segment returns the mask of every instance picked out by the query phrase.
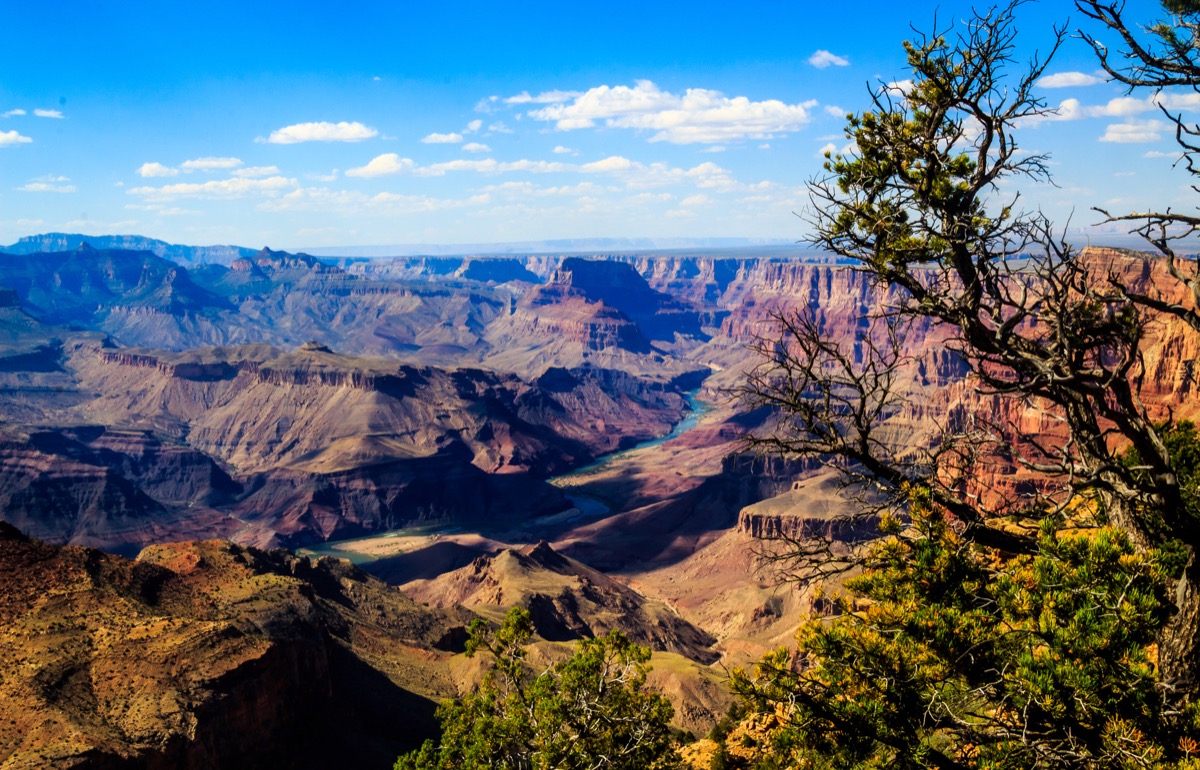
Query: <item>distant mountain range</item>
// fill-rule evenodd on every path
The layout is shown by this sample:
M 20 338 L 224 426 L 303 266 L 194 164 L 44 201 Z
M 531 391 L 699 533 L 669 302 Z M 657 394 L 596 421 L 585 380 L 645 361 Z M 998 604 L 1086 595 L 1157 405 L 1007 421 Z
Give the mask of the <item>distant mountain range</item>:
M 732 238 L 590 238 L 454 244 L 408 243 L 385 245 L 320 246 L 300 249 L 296 252 L 320 257 L 327 261 L 334 258 L 383 259 L 395 257 L 485 256 L 602 254 L 671 253 L 678 256 L 700 256 L 735 250 L 740 257 L 810 257 L 820 252 L 805 243 L 787 239 Z M 261 250 L 237 245 L 217 245 L 199 246 L 176 244 L 139 235 L 92 235 L 60 233 L 47 233 L 23 237 L 10 246 L 0 246 L 0 252 L 19 255 L 73 251 L 85 243 L 97 250 L 146 251 L 185 266 L 208 264 L 229 265 L 238 258 L 253 258 Z M 1066 233 L 1068 240 L 1077 246 L 1098 245 L 1121 248 L 1144 249 L 1147 243 L 1134 234 L 1090 228 Z M 1176 243 L 1177 249 L 1200 250 L 1200 242 L 1189 241 Z
M 73 251 L 85 243 L 98 250 L 148 251 L 160 257 L 185 265 L 211 263 L 228 264 L 239 258 L 254 256 L 259 250 L 231 245 L 196 246 L 172 244 L 159 240 L 137 235 L 93 235 L 58 233 L 47 233 L 20 238 L 15 244 L 0 248 L 5 253 L 25 255 L 35 253 L 47 253 Z
M 795 241 L 786 239 L 744 238 L 582 238 L 493 243 L 427 244 L 410 244 L 339 246 L 305 248 L 305 252 L 316 256 L 363 257 L 475 255 L 496 254 L 552 254 L 742 248 L 749 247 L 796 247 Z
M 408 256 L 519 255 L 633 252 L 646 251 L 704 251 L 734 249 L 772 250 L 787 249 L 799 254 L 811 251 L 809 247 L 784 239 L 726 238 L 586 238 L 495 243 L 361 245 L 315 247 L 300 249 L 301 253 L 322 257 L 382 258 Z M 74 233 L 47 233 L 23 237 L 10 246 L 0 246 L 0 253 L 24 254 L 74 251 L 85 243 L 97 250 L 148 251 L 160 257 L 186 265 L 214 263 L 228 265 L 237 259 L 253 257 L 260 250 L 236 245 L 195 246 L 176 244 L 139 235 L 89 235 Z

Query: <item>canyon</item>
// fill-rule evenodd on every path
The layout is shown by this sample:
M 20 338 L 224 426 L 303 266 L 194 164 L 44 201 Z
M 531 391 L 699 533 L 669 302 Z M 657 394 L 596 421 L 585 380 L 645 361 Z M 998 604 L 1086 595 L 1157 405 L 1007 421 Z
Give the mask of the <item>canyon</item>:
M 784 643 L 820 600 L 815 591 L 788 583 L 768 558 L 772 544 L 820 531 L 844 539 L 871 537 L 870 523 L 844 521 L 853 504 L 831 472 L 816 462 L 754 454 L 743 438 L 776 427 L 779 417 L 747 405 L 736 393 L 760 358 L 754 346 L 779 339 L 779 316 L 805 312 L 855 360 L 877 332 L 861 320 L 890 301 L 860 273 L 822 257 L 673 253 L 342 259 L 222 247 L 185 253 L 126 238 L 94 245 L 58 236 L 29 244 L 69 250 L 0 255 L 0 515 L 3 635 L 0 642 L 0 718 L 17 727 L 0 747 L 0 767 L 198 767 L 243 755 L 250 766 L 315 765 L 334 754 L 379 767 L 430 733 L 434 702 L 467 690 L 480 674 L 479 662 L 459 655 L 471 618 L 499 619 L 512 603 L 531 610 L 542 660 L 561 656 L 571 641 L 618 629 L 655 651 L 653 680 L 676 705 L 678 728 L 703 734 L 728 705 L 721 673 Z M 1050 437 L 1059 428 L 1052 419 L 977 390 L 946 331 L 924 324 L 908 328 L 900 341 L 899 400 L 880 434 L 900 450 L 934 446 L 946 424 L 976 414 Z M 1156 415 L 1195 418 L 1196 336 L 1163 322 L 1147 330 L 1142 394 Z M 1091 248 L 1085 256 L 1133 288 L 1178 299 L 1160 264 L 1132 253 Z M 1017 497 L 1027 478 L 998 456 L 981 465 L 976 481 L 1002 499 Z M 315 725 L 335 725 L 341 738 L 316 752 L 303 739 Z M 691 413 L 691 427 L 662 440 Z

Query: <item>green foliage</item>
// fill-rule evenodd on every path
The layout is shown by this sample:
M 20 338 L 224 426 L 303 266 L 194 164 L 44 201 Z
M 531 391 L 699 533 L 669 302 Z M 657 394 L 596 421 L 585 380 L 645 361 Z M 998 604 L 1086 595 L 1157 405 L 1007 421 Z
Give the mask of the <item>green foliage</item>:
M 1154 637 L 1172 612 L 1166 577 L 1180 566 L 1169 551 L 1136 552 L 1125 535 L 1111 528 L 1068 535 L 1047 522 L 1040 533 L 1038 554 L 1004 559 L 965 540 L 929 506 L 924 490 L 914 489 L 911 527 L 872 546 L 861 575 L 848 582 L 841 618 L 812 621 L 799 631 L 797 657 L 782 649 L 765 657 L 751 673 L 736 672 L 734 686 L 753 709 L 782 717 L 762 760 L 791 767 L 914 768 L 1154 767 L 1188 759 L 1182 748 L 1199 737 L 1197 715 L 1181 721 L 1166 720 L 1157 682 L 1153 649 Z
M 1200 13 L 1200 1 L 1196 0 L 1163 0 L 1162 4 L 1165 10 L 1173 14 L 1179 14 L 1183 15 Z
M 888 351 L 863 334 L 861 365 L 839 356 L 814 324 L 785 323 L 784 340 L 796 342 L 756 384 L 783 411 L 785 429 L 772 445 L 802 456 L 838 458 L 850 483 L 870 482 L 905 514 L 882 516 L 879 538 L 841 561 L 861 570 L 845 584 L 838 617 L 814 619 L 798 632 L 798 650 L 778 649 L 733 682 L 751 714 L 725 737 L 724 766 L 765 768 L 1200 768 L 1200 681 L 1194 672 L 1200 625 L 1197 525 L 1200 517 L 1200 433 L 1191 423 L 1152 425 L 1138 392 L 1145 320 L 1172 314 L 1200 331 L 1200 314 L 1127 289 L 1111 274 L 1107 282 L 1058 237 L 1044 215 L 1018 211 L 1019 196 L 1001 186 L 1014 178 L 1048 179 L 1046 158 L 1017 151 L 1017 129 L 1049 115 L 1036 86 L 1049 60 L 1035 58 L 1013 79 L 1017 9 L 1024 0 L 1013 0 L 967 20 L 953 40 L 936 31 L 905 45 L 913 79 L 901 90 L 888 85 L 872 94 L 873 108 L 848 120 L 852 150 L 827 158 L 825 177 L 812 183 L 814 242 L 851 261 L 891 295 L 874 317 L 934 322 L 950 332 L 977 385 L 1020 410 L 1043 407 L 1062 420 L 1067 439 L 1023 429 L 1016 418 L 971 415 L 917 461 L 890 446 L 879 426 L 884 410 L 859 406 L 904 402 L 895 392 Z M 1163 0 L 1173 22 L 1133 35 L 1120 19 L 1123 2 L 1076 0 L 1084 14 L 1121 32 L 1132 62 L 1123 70 L 1107 62 L 1108 48 L 1086 36 L 1109 74 L 1131 87 L 1199 84 L 1197 2 Z M 970 474 L 998 453 L 1038 479 L 1031 497 L 995 508 Z M 1168 258 L 1168 272 L 1193 292 L 1200 282 L 1177 267 L 1165 234 L 1152 241 Z M 1165 222 L 1196 227 L 1200 218 L 1150 214 L 1144 235 Z M 794 559 L 833 559 L 833 549 L 798 545 Z M 1138 38 L 1156 36 L 1158 55 L 1138 47 Z M 1176 119 L 1182 137 L 1197 136 L 1191 125 Z M 1181 138 L 1193 174 L 1195 149 Z
M 438 712 L 443 732 L 440 744 L 428 740 L 421 749 L 397 759 L 395 770 L 458 770 L 468 768 L 574 769 L 653 770 L 678 767 L 678 759 L 668 724 L 674 712 L 664 696 L 645 690 L 650 650 L 633 644 L 617 630 L 601 638 L 581 641 L 571 657 L 536 675 L 527 667 L 525 647 L 533 635 L 529 612 L 514 607 L 493 637 L 485 621 L 472 623 L 468 654 L 484 651 L 493 657 L 492 667 L 477 691 L 458 701 L 443 703 Z

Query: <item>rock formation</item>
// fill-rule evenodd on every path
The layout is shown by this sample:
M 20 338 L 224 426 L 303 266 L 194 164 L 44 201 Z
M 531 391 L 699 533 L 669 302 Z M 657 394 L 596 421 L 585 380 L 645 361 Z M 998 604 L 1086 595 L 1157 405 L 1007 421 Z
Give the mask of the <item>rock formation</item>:
M 155 546 L 133 561 L 82 548 L 49 546 L 27 538 L 0 522 L 0 629 L 0 718 L 8 727 L 0 732 L 0 763 L 8 767 L 80 768 L 173 767 L 317 768 L 336 761 L 366 767 L 388 767 L 398 752 L 412 747 L 432 732 L 432 698 L 453 690 L 448 674 L 437 666 L 464 642 L 466 613 L 425 609 L 389 587 L 336 560 L 311 561 L 280 552 L 268 553 L 212 541 Z

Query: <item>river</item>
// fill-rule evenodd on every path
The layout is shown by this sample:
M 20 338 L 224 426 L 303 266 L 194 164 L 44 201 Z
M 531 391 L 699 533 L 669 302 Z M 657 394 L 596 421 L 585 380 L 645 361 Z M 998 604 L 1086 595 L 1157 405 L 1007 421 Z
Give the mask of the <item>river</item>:
M 331 541 L 296 549 L 297 554 L 313 556 L 333 556 L 347 559 L 358 565 L 374 562 L 379 556 L 358 550 L 370 541 L 391 540 L 398 544 L 402 539 L 413 538 L 424 539 L 463 531 L 457 526 L 419 525 L 381 533 L 343 540 Z M 666 435 L 641 442 L 627 449 L 610 453 L 587 465 L 561 475 L 547 479 L 548 483 L 566 489 L 575 486 L 578 481 L 633 453 L 662 444 L 694 428 L 712 409 L 712 405 L 698 398 L 700 390 L 684 394 L 690 410 Z M 521 529 L 530 530 L 540 527 L 575 522 L 581 520 L 601 517 L 611 512 L 610 507 L 601 500 L 578 493 L 567 493 L 567 498 L 574 505 L 572 509 L 531 521 Z M 345 547 L 353 544 L 359 548 L 354 549 Z

